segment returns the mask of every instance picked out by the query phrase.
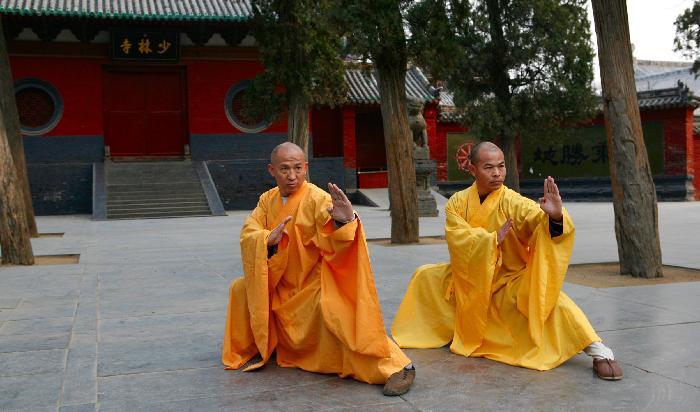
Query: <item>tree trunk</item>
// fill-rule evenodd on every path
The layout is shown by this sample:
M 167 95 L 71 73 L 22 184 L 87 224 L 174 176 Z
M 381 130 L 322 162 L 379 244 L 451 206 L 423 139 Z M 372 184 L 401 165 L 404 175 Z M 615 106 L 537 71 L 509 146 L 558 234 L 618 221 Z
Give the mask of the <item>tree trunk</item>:
M 307 160 L 309 157 L 308 149 L 309 119 L 309 113 L 310 105 L 307 99 L 299 92 L 290 92 L 289 99 L 288 132 L 288 140 L 291 142 L 296 144 L 302 148 L 307 156 Z
M 656 194 L 642 133 L 633 70 L 632 56 L 625 0 L 592 0 L 602 84 L 605 124 L 609 155 L 617 242 L 621 273 L 647 278 L 663 276 L 658 226 L 658 214 Z
M 23 200 L 17 186 L 18 182 L 16 174 L 16 170 L 8 142 L 6 128 L 4 122 L 4 114 L 0 113 L 0 249 L 2 253 L 2 264 L 13 264 L 32 265 L 34 261 L 29 231 L 27 226 Z
M 520 192 L 519 179 L 519 171 L 517 157 L 516 139 L 514 135 L 504 132 L 501 136 L 501 145 L 505 160 L 506 172 L 505 185 L 509 188 L 517 192 Z
M 511 104 L 510 77 L 506 69 L 506 55 L 508 51 L 503 29 L 504 25 L 501 16 L 503 6 L 499 0 L 486 0 L 486 8 L 488 14 L 492 53 L 489 65 L 490 74 L 493 78 L 495 88 L 494 92 L 496 99 L 501 123 L 510 118 Z M 515 191 L 520 192 L 519 179 L 519 171 L 517 159 L 516 140 L 514 132 L 503 126 L 500 133 L 500 143 L 504 155 L 507 174 L 506 173 L 505 185 Z
M 19 119 L 14 96 L 14 90 L 9 59 L 8 55 L 3 30 L 2 19 L 0 16 L 0 112 L 4 118 L 4 123 L 10 150 L 16 170 L 17 186 L 23 200 L 26 223 L 31 237 L 38 237 L 38 232 L 32 202 L 30 189 L 28 180 L 26 163 L 22 138 L 20 132 Z
M 403 244 L 408 243 L 417 243 L 419 238 L 418 200 L 417 193 L 415 167 L 413 160 L 413 141 L 409 126 L 406 104 L 405 81 L 405 65 L 380 65 L 378 69 L 378 78 L 384 134 L 389 180 L 389 190 L 391 209 L 391 242 Z

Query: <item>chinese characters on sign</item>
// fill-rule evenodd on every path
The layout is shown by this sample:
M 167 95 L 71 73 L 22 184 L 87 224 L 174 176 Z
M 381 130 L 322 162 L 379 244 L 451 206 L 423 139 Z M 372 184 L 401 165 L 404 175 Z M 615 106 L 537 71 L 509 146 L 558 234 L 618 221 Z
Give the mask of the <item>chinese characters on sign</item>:
M 160 32 L 144 30 L 114 30 L 112 33 L 112 59 L 125 60 L 169 61 L 178 61 L 178 45 L 179 35 L 175 32 Z
M 608 159 L 607 152 L 607 148 L 604 142 L 600 142 L 592 146 L 590 155 L 581 143 L 566 144 L 556 147 L 552 144 L 548 145 L 544 148 L 539 145 L 536 146 L 533 161 L 540 162 L 556 166 L 560 164 L 565 165 L 576 166 L 580 165 L 585 161 L 590 159 L 593 163 L 603 163 L 607 164 Z
M 539 178 L 550 175 L 560 177 L 600 177 L 609 176 L 609 159 L 604 127 L 600 125 L 578 128 L 562 134 L 557 139 L 542 140 L 535 138 L 523 138 L 522 154 L 523 178 Z M 644 122 L 642 126 L 646 147 L 653 173 L 663 173 L 663 124 L 656 122 Z

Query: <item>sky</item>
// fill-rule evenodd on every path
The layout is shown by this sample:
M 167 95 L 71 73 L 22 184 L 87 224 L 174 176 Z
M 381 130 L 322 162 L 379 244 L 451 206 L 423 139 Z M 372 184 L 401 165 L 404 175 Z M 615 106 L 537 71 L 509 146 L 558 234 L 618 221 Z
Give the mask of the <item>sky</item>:
M 673 23 L 678 15 L 693 5 L 693 0 L 627 0 L 627 7 L 631 41 L 634 46 L 633 56 L 640 60 L 656 60 L 687 61 L 680 53 L 673 51 L 673 40 L 675 36 L 675 27 Z M 591 2 L 588 0 L 588 11 L 593 39 L 593 48 L 597 51 Z M 595 63 L 595 85 L 599 90 L 600 84 L 597 57 Z

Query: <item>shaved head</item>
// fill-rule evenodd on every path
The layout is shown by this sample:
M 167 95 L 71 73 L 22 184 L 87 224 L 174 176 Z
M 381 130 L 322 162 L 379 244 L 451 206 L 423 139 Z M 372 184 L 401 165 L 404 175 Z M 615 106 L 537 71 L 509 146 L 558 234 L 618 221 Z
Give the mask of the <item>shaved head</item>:
M 476 164 L 479 159 L 480 161 L 480 154 L 485 151 L 492 152 L 502 152 L 500 148 L 492 142 L 487 141 L 483 141 L 473 146 L 471 150 L 469 155 L 469 159 L 472 164 Z
M 271 162 L 268 166 L 268 171 L 275 180 L 282 196 L 288 196 L 294 193 L 303 185 L 306 180 L 308 165 L 304 151 L 296 144 L 289 142 L 285 142 L 275 147 L 271 153 Z
M 295 154 L 300 153 L 305 161 L 306 160 L 305 153 L 301 147 L 291 142 L 285 142 L 278 145 L 272 150 L 271 155 L 271 164 L 275 164 L 279 157 L 284 157 L 285 155 L 294 153 Z
M 480 197 L 486 196 L 493 191 L 499 189 L 503 184 L 506 174 L 504 155 L 501 149 L 491 142 L 484 141 L 477 144 L 472 147 L 469 158 L 470 162 L 468 166 L 469 171 L 474 177 L 478 192 Z

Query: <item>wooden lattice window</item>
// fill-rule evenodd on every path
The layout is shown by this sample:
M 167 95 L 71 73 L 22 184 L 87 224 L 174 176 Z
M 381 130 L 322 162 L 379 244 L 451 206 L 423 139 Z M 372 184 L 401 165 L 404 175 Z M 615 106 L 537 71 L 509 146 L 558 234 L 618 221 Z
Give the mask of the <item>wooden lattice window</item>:
M 15 98 L 19 117 L 21 133 L 28 135 L 41 135 L 47 133 L 54 128 L 60 119 L 63 107 L 61 99 L 56 89 L 48 83 L 37 79 L 23 79 L 15 83 Z

